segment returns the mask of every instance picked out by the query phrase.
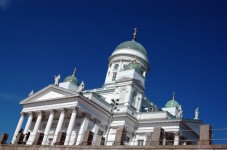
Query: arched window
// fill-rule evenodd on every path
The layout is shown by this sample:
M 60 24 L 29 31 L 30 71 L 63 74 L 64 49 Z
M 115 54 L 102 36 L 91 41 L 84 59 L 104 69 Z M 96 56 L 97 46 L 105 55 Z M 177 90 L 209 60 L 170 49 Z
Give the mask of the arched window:
M 113 72 L 112 80 L 113 82 L 116 78 L 117 74 L 117 72 Z
M 125 99 L 126 93 L 127 93 L 126 89 L 121 89 L 120 91 L 119 98 L 119 102 L 122 102 L 123 103 Z

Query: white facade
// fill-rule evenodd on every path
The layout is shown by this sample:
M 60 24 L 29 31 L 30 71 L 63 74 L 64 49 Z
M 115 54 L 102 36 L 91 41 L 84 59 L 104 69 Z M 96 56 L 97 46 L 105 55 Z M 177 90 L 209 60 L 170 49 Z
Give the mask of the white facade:
M 154 127 L 162 127 L 165 132 L 163 140 L 163 144 L 185 144 L 182 141 L 194 144 L 199 138 L 199 126 L 203 123 L 199 120 L 191 119 L 185 119 L 179 116 L 179 107 L 173 99 L 173 105 L 167 106 L 161 109 L 147 99 L 144 92 L 145 88 L 145 79 L 150 67 L 148 58 L 145 49 L 133 39 L 132 41 L 128 41 L 121 44 L 117 47 L 110 57 L 105 80 L 103 87 L 84 91 L 82 87 L 78 85 L 76 77 L 73 75 L 68 77 L 62 82 L 55 81 L 55 85 L 50 85 L 31 95 L 20 103 L 23 107 L 21 114 L 12 142 L 13 144 L 19 131 L 22 127 L 26 114 L 28 118 L 24 129 L 24 133 L 31 132 L 26 144 L 32 144 L 38 132 L 44 133 L 44 137 L 42 143 L 44 145 L 50 145 L 56 142 L 58 132 L 62 131 L 66 133 L 66 137 L 64 145 L 77 145 L 81 143 L 85 131 L 90 129 L 94 134 L 93 141 L 95 141 L 97 135 L 104 135 L 106 145 L 112 145 L 115 139 L 116 130 L 121 127 L 126 127 L 127 137 L 125 142 L 129 145 L 145 145 L 148 135 L 152 134 Z M 111 100 L 117 101 L 116 110 L 111 104 Z

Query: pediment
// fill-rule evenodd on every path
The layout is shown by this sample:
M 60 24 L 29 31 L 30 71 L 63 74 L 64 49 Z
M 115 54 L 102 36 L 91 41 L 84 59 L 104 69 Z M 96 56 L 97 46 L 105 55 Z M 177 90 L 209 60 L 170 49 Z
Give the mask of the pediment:
M 72 91 L 56 86 L 51 85 L 49 86 L 48 86 L 41 90 L 37 92 L 20 102 L 20 104 L 34 103 L 37 102 L 46 101 L 56 99 L 68 97 L 75 95 L 76 93 Z

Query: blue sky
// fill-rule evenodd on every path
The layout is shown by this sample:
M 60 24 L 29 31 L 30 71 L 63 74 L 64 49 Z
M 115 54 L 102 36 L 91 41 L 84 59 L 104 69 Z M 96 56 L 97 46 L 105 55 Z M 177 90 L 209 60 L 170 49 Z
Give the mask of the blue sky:
M 109 57 L 117 45 L 124 41 L 131 40 L 134 26 L 138 28 L 137 41 L 145 47 L 149 56 L 151 68 L 146 79 L 146 93 L 147 97 L 160 107 L 163 107 L 167 101 L 171 99 L 173 90 L 176 92 L 176 100 L 182 105 L 184 118 L 194 118 L 194 112 L 197 106 L 200 111 L 199 118 L 203 120 L 205 124 L 211 124 L 214 129 L 227 128 L 227 115 L 226 110 L 227 100 L 227 72 L 226 68 L 227 60 L 227 2 L 223 0 L 216 1 L 202 0 L 185 1 L 175 0 L 145 0 L 141 1 L 129 0 L 122 1 L 118 0 L 113 1 L 99 0 L 94 1 L 78 0 L 0 0 L 0 105 L 1 112 L 0 115 L 0 134 L 4 132 L 9 133 L 11 138 L 18 122 L 22 108 L 19 104 L 20 101 L 27 97 L 32 88 L 35 92 L 54 82 L 54 75 L 61 74 L 62 80 L 67 76 L 72 74 L 74 66 L 78 70 L 76 75 L 79 80 L 85 82 L 85 89 L 101 87 L 104 82 Z M 227 138 L 227 130 L 214 132 L 214 138 Z M 227 141 L 221 141 L 221 143 L 227 143 Z

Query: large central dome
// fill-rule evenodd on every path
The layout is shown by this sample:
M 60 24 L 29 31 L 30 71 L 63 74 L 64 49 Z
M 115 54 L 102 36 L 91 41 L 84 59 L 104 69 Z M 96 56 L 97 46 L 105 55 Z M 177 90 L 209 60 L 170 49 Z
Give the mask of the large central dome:
M 115 50 L 126 48 L 133 49 L 138 51 L 142 53 L 147 56 L 147 54 L 146 50 L 141 44 L 137 42 L 133 39 L 131 41 L 127 41 L 122 43 L 117 46 Z
M 138 29 L 134 28 L 135 31 L 134 31 L 132 40 L 127 41 L 123 42 L 117 46 L 109 58 L 109 63 L 111 64 L 114 62 L 119 61 L 123 61 L 124 63 L 122 64 L 124 67 L 130 63 L 131 61 L 132 63 L 132 59 L 136 59 L 141 65 L 144 69 L 144 72 L 148 72 L 150 67 L 149 65 L 149 61 L 147 52 L 145 48 L 139 43 L 137 42 L 136 37 L 137 30 Z M 131 64 L 132 66 L 129 66 L 129 68 L 133 66 L 134 66 L 136 64 Z

